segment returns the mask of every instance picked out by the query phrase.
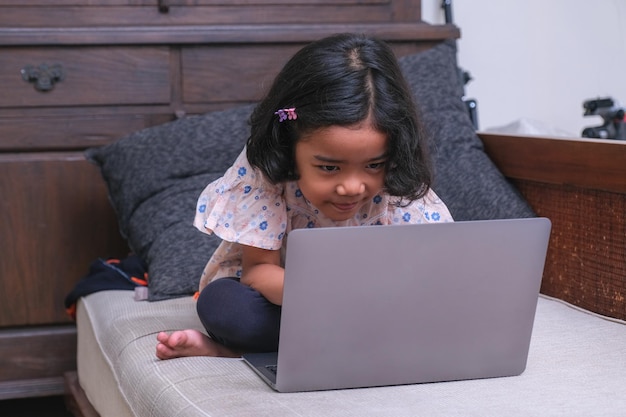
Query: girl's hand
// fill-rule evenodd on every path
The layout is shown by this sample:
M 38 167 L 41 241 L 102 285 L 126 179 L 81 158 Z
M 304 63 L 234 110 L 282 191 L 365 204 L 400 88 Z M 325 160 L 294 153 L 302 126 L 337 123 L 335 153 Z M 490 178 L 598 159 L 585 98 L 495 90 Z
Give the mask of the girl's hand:
M 284 269 L 280 265 L 280 250 L 266 250 L 250 246 L 242 245 L 243 250 L 242 263 L 242 274 L 241 283 L 251 287 L 259 292 L 271 302 L 277 305 L 282 305 L 283 288 L 284 278 Z

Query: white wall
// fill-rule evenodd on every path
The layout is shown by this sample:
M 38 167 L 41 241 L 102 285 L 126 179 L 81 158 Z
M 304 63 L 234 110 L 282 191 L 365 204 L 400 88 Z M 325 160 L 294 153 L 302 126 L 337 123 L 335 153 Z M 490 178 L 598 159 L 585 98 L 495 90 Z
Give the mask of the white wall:
M 539 122 L 551 127 L 569 132 L 574 136 L 580 136 L 583 127 L 601 125 L 602 119 L 598 116 L 583 117 L 582 101 L 601 96 L 611 96 L 626 107 L 626 0 L 452 0 L 453 21 L 461 30 L 461 39 L 457 42 L 459 66 L 471 73 L 473 79 L 466 87 L 466 96 L 478 100 L 479 129 L 483 130 L 504 125 L 522 119 Z M 422 0 L 423 21 L 438 24 L 445 22 L 440 0 Z

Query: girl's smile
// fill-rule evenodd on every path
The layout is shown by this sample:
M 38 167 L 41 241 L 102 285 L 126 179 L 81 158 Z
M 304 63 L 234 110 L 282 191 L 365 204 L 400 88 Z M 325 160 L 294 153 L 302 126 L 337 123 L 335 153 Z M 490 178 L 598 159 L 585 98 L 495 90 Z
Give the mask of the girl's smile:
M 296 145 L 296 165 L 299 176 L 298 185 L 304 196 L 327 217 L 338 222 L 352 218 L 362 206 L 382 190 L 384 184 L 387 142 L 387 136 L 373 128 L 368 120 L 353 126 L 331 126 L 315 130 L 305 135 Z

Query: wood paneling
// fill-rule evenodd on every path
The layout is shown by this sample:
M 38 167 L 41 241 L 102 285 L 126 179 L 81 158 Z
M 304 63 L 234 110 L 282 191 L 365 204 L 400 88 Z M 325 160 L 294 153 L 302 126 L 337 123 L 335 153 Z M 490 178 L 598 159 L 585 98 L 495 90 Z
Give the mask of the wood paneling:
M 585 188 L 591 188 L 621 193 L 626 193 L 626 142 L 613 140 L 549 138 L 526 136 L 509 136 L 493 134 L 481 134 L 486 151 L 506 176 L 518 179 L 530 180 L 562 185 L 569 185 Z
M 63 393 L 63 384 L 62 373 L 69 369 L 76 369 L 76 329 L 72 324 L 61 326 L 39 327 L 20 329 L 0 329 L 0 399 L 25 397 L 34 395 L 59 395 Z
M 0 26 L 27 27 L 65 27 L 72 21 L 72 26 L 187 25 L 281 24 L 350 23 L 404 22 L 418 22 L 421 17 L 420 1 L 380 0 L 340 0 L 336 1 L 284 0 L 217 1 L 205 0 L 126 1 L 91 1 L 87 3 L 75 1 L 27 1 L 26 2 L 6 1 L 0 1 L 3 11 L 0 15 Z
M 126 255 L 128 251 L 119 235 L 114 214 L 108 202 L 104 183 L 97 168 L 85 161 L 81 153 L 60 153 L 47 153 L 0 154 L 0 237 L 2 252 L 0 259 L 0 326 L 17 326 L 61 323 L 70 321 L 64 310 L 63 302 L 65 297 L 80 278 L 86 274 L 89 264 L 98 257 Z

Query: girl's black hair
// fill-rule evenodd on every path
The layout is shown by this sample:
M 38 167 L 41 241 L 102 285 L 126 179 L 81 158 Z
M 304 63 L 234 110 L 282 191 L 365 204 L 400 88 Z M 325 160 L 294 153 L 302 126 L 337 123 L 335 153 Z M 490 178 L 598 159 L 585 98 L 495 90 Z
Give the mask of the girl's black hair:
M 432 172 L 425 141 L 411 94 L 391 48 L 384 42 L 367 36 L 355 34 L 339 34 L 308 44 L 290 59 L 276 78 L 265 99 L 257 105 L 251 117 L 251 134 L 247 142 L 247 157 L 250 163 L 261 170 L 271 182 L 276 183 L 298 179 L 295 163 L 295 145 L 303 134 L 328 126 L 351 126 L 370 118 L 375 129 L 388 136 L 388 154 L 384 187 L 388 194 L 413 201 L 425 195 L 432 182 Z M 275 112 L 279 109 L 296 107 L 297 119 L 280 122 Z

